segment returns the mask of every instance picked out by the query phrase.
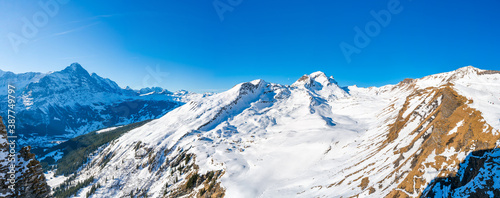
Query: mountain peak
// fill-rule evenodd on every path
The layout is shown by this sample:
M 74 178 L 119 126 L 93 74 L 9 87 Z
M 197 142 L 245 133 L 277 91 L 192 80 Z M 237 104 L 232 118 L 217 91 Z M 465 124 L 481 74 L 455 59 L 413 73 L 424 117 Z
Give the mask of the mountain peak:
M 83 69 L 83 68 L 79 63 L 75 62 L 76 63 L 73 63 L 69 66 L 68 67 L 74 70 Z
M 80 64 L 75 62 L 76 63 L 72 63 L 70 66 L 66 67 L 63 71 L 65 72 L 74 73 L 80 73 L 89 75 L 89 74 Z
M 250 83 L 254 85 L 257 85 L 265 83 L 265 81 L 261 79 L 257 79 L 250 82 Z
M 316 78 L 317 77 L 327 77 L 325 73 L 321 71 L 318 71 L 311 73 L 309 76 Z
M 294 83 L 291 85 L 294 86 L 294 87 L 302 85 L 307 86 L 314 86 L 315 82 L 320 84 L 323 86 L 327 86 L 332 84 L 336 84 L 338 83 L 334 80 L 333 76 L 327 77 L 328 76 L 324 73 L 320 71 L 318 71 L 310 74 L 309 75 L 305 74 Z
M 464 66 L 466 67 L 462 67 L 454 71 L 457 73 L 476 74 L 481 71 L 482 71 L 481 69 L 471 66 Z

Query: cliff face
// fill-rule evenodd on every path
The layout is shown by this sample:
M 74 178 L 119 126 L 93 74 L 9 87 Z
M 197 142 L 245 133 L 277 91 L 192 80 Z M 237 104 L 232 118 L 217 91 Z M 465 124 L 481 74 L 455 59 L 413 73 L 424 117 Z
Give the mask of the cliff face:
M 436 178 L 431 182 L 423 193 L 421 197 L 431 197 L 435 198 L 454 197 L 500 197 L 500 149 L 497 148 L 493 149 L 488 149 L 475 151 L 468 155 L 464 161 L 460 164 L 460 168 L 456 175 L 452 176 Z
M 15 152 L 15 174 L 16 176 L 14 189 L 12 189 L 11 184 L 8 180 L 11 163 L 9 160 L 13 158 L 9 156 L 9 145 L 7 141 L 7 132 L 4 126 L 0 120 L 0 193 L 0 197 L 24 197 L 28 198 L 33 197 L 40 198 L 49 197 L 50 187 L 48 186 L 40 164 L 35 158 L 34 154 L 30 153 L 30 147 L 24 147 Z

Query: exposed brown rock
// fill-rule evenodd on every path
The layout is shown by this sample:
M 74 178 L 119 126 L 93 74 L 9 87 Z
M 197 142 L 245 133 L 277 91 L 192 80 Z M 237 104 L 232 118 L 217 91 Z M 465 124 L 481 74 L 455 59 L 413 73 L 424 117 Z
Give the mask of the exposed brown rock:
M 386 138 L 380 143 L 374 145 L 376 149 L 366 152 L 367 157 L 359 161 L 353 166 L 347 167 L 343 171 L 351 169 L 350 174 L 345 175 L 343 180 L 329 185 L 328 187 L 340 185 L 344 182 L 353 183 L 360 179 L 358 184 L 364 192 L 375 193 L 375 186 L 382 191 L 388 191 L 387 197 L 410 197 L 420 196 L 430 181 L 423 178 L 425 168 L 435 168 L 438 172 L 438 177 L 454 176 L 462 159 L 458 157 L 458 153 L 469 153 L 476 150 L 494 148 L 496 140 L 500 138 L 497 132 L 485 122 L 480 112 L 468 106 L 472 101 L 458 94 L 453 88 L 453 84 L 449 84 L 439 87 L 432 87 L 418 90 L 408 79 L 408 84 L 402 83 L 398 84 L 399 89 L 414 92 L 408 96 L 397 116 L 389 119 L 388 129 L 384 136 L 380 135 L 376 138 Z M 381 167 L 376 164 L 371 164 L 360 167 L 359 165 L 372 157 L 374 153 L 388 150 L 388 145 L 396 156 L 392 165 Z M 391 169 L 391 171 L 384 179 L 375 181 L 368 181 L 371 171 Z M 401 137 L 402 130 L 408 130 L 409 122 L 418 123 L 416 127 L 410 129 L 409 137 Z M 413 138 L 407 144 L 401 145 L 395 141 L 402 138 Z M 447 157 L 441 155 L 445 151 L 458 152 Z M 410 106 L 416 107 L 407 117 L 405 113 Z M 383 111 L 396 111 L 394 105 L 390 106 Z M 432 160 L 426 161 L 431 154 L 437 155 Z M 456 132 L 448 133 L 456 127 Z M 365 175 L 359 177 L 361 170 Z M 388 180 L 393 184 L 386 185 Z M 407 154 L 411 150 L 416 153 Z M 416 100 L 414 99 L 427 98 L 424 100 Z
M 198 174 L 199 167 L 194 163 L 196 155 L 184 151 L 176 157 L 168 162 L 169 166 L 180 172 L 182 174 L 187 174 L 184 181 L 180 181 L 181 183 L 175 188 L 171 189 L 167 185 L 167 188 L 163 197 L 168 198 L 181 197 L 214 198 L 220 198 L 224 197 L 225 193 L 225 189 L 223 188 L 218 180 L 220 179 L 225 172 L 221 170 L 215 171 L 210 171 L 205 174 Z
M 375 188 L 371 187 L 367 190 L 369 190 L 369 194 L 371 194 L 375 192 L 377 190 Z
M 467 104 L 471 102 L 464 97 L 455 92 L 451 87 L 451 84 L 440 88 L 436 88 L 433 100 L 441 99 L 442 101 L 438 107 L 429 115 L 424 120 L 421 125 L 428 121 L 429 123 L 426 127 L 419 130 L 413 131 L 418 133 L 409 146 L 397 150 L 396 153 L 403 153 L 409 150 L 419 138 L 423 138 L 424 142 L 419 149 L 420 153 L 414 155 L 404 161 L 412 163 L 412 169 L 405 177 L 398 187 L 390 192 L 386 197 L 394 197 L 407 196 L 401 189 L 411 194 L 417 193 L 420 194 L 422 189 L 429 183 L 420 177 L 424 174 L 419 170 L 428 167 L 434 168 L 440 172 L 439 175 L 453 175 L 455 173 L 443 168 L 449 167 L 453 164 L 458 165 L 460 162 L 456 155 L 447 158 L 438 155 L 448 149 L 453 149 L 453 151 L 468 152 L 472 151 L 471 148 L 482 149 L 492 148 L 496 145 L 494 140 L 499 139 L 500 135 L 494 135 L 489 127 L 489 131 L 483 132 L 485 124 L 487 125 L 478 111 L 469 107 Z M 405 125 L 409 118 L 403 119 L 401 115 L 406 108 L 402 108 L 399 118 L 392 126 L 387 141 L 392 141 L 397 138 L 398 134 Z M 428 156 L 434 151 L 437 155 L 434 162 L 428 163 L 424 163 Z M 456 133 L 448 135 L 448 132 L 456 126 L 461 120 L 463 124 L 458 128 Z M 396 168 L 393 174 L 397 174 L 401 166 Z M 395 166 L 399 165 L 399 159 L 395 164 Z M 430 129 L 431 133 L 425 134 Z M 407 101 L 413 96 L 409 96 Z
M 493 74 L 500 74 L 500 71 L 494 70 L 487 70 L 479 72 L 478 71 L 478 75 L 482 75 Z
M 414 80 L 415 79 L 407 78 L 405 79 L 399 83 L 403 84 L 411 84 Z
M 369 178 L 368 177 L 364 177 L 361 182 L 360 186 L 363 191 L 369 184 Z

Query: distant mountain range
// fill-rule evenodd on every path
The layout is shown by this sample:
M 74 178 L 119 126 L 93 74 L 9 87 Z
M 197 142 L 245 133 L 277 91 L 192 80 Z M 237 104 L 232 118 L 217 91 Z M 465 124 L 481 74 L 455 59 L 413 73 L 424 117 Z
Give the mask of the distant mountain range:
M 128 88 L 122 89 L 112 80 L 100 76 L 94 73 L 90 74 L 78 63 L 74 63 L 60 71 L 47 73 L 39 73 L 31 72 L 18 74 L 2 71 L 0 73 L 0 97 L 7 98 L 7 85 L 11 83 L 16 86 L 17 106 L 17 132 L 19 136 L 18 142 L 22 145 L 29 145 L 33 147 L 49 146 L 92 131 L 113 126 L 127 124 L 160 117 L 171 110 L 194 98 L 199 98 L 205 95 L 181 91 L 174 93 L 158 87 L 146 88 L 135 90 Z M 6 117 L 7 107 L 7 102 L 0 103 L 1 116 Z

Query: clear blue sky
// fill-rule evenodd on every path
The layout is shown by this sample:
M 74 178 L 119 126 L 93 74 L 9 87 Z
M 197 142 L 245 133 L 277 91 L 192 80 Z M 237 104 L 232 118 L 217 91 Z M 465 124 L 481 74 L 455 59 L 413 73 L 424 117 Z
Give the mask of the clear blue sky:
M 270 82 L 290 84 L 304 74 L 320 70 L 335 77 L 341 85 L 376 86 L 397 82 L 407 77 L 416 78 L 435 73 L 449 71 L 464 66 L 471 65 L 484 69 L 500 69 L 500 2 L 492 0 L 474 2 L 470 1 L 392 0 L 373 1 L 323 0 L 298 1 L 228 0 L 181 0 L 146 1 L 112 0 L 103 1 L 91 0 L 82 1 L 70 0 L 0 0 L 0 69 L 17 72 L 37 71 L 42 72 L 60 70 L 73 62 L 78 62 L 89 71 L 114 80 L 121 86 L 139 87 L 158 85 L 173 91 L 183 89 L 199 92 L 225 90 L 238 83 L 260 78 Z M 399 3 L 399 13 L 391 13 L 391 21 L 370 37 L 370 43 L 351 55 L 348 63 L 339 45 L 344 42 L 355 47 L 355 26 L 363 30 L 375 20 L 370 11 L 379 12 Z M 26 20 L 34 25 L 37 31 L 22 31 Z M 53 5 L 46 11 L 40 3 L 57 2 L 57 11 Z M 232 9 L 222 13 L 223 21 L 214 7 L 214 2 L 222 9 Z

